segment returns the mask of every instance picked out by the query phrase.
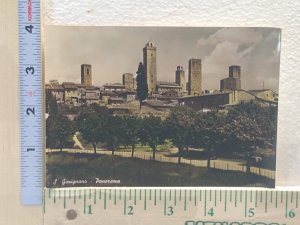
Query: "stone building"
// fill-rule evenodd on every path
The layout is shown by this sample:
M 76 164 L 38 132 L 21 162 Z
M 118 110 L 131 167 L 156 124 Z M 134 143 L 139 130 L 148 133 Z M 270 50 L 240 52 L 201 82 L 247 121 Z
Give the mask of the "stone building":
M 135 80 L 134 79 L 133 74 L 129 73 L 124 73 L 122 76 L 122 83 L 125 87 L 125 90 L 128 91 L 133 91 L 135 90 L 134 87 Z
M 86 86 L 92 86 L 92 76 L 91 65 L 89 64 L 82 64 L 81 67 L 81 84 L 85 85 Z
M 239 66 L 233 65 L 229 67 L 229 77 L 226 78 L 221 80 L 220 83 L 220 90 L 226 91 L 227 90 L 241 90 L 241 67 Z
M 143 62 L 145 69 L 146 76 L 148 87 L 148 91 L 150 95 L 156 91 L 157 79 L 157 72 L 156 53 L 156 47 L 153 42 L 148 42 L 143 49 Z
M 197 96 L 191 96 L 183 97 L 179 99 L 179 104 L 182 105 L 190 107 L 196 110 L 201 110 L 205 109 L 218 108 L 222 106 L 234 105 L 238 104 L 242 102 L 246 102 L 257 99 L 255 97 L 255 96 L 246 91 L 242 90 L 233 90 L 235 91 L 222 92 Z
M 62 86 L 64 89 L 64 100 L 65 104 L 76 105 L 78 104 L 78 100 L 79 96 L 78 88 L 76 84 L 71 82 L 64 82 L 63 81 Z
M 177 70 L 175 72 L 175 81 L 181 88 L 180 92 L 182 96 L 186 93 L 186 86 L 185 77 L 185 73 L 182 66 L 177 66 Z
M 123 92 L 127 90 L 125 90 L 125 85 L 119 83 L 115 83 L 109 84 L 110 83 L 103 85 L 103 90 L 106 91 L 111 91 L 117 93 Z
M 257 98 L 263 100 L 272 102 L 277 103 L 278 101 L 278 94 L 273 91 L 269 89 L 262 89 L 258 90 L 249 90 L 248 92 L 252 94 Z
M 189 65 L 188 84 L 188 95 L 193 95 L 191 96 L 200 95 L 202 90 L 201 91 L 202 79 L 202 74 L 201 59 L 190 59 L 189 61 Z

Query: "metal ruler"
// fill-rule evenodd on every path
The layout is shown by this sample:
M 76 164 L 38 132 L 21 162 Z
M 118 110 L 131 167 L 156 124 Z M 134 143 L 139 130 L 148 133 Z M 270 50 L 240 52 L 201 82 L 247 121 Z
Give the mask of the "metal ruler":
M 219 189 L 148 189 L 116 188 L 102 189 L 97 188 L 77 189 L 45 189 L 44 198 L 44 225 L 57 224 L 90 224 L 88 225 L 111 224 L 151 225 L 158 224 L 187 225 L 280 225 L 300 225 L 299 197 L 299 192 L 295 191 L 282 191 L 254 189 L 245 190 L 229 189 L 231 190 Z
M 41 60 L 41 41 L 40 8 L 40 0 L 18 0 L 19 42 L 19 58 L 20 102 L 20 133 L 21 141 L 20 145 L 21 151 L 21 202 L 24 204 L 42 204 L 43 184 L 43 127 L 43 122 L 42 118 L 43 112 L 42 71 Z

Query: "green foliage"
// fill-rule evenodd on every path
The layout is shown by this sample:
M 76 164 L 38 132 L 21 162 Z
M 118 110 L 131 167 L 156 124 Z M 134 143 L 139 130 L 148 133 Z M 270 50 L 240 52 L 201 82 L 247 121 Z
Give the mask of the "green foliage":
M 242 152 L 245 156 L 247 163 L 247 171 L 250 172 L 250 164 L 251 158 L 255 153 L 257 147 L 270 147 L 274 149 L 276 145 L 277 113 L 277 109 L 270 106 L 262 106 L 255 102 L 251 102 L 247 103 L 243 103 L 232 108 L 228 113 L 224 127 L 220 130 L 227 136 L 227 140 L 230 144 L 229 145 L 233 151 Z
M 177 106 L 172 110 L 170 114 L 167 118 L 165 122 L 165 128 L 166 128 L 165 132 L 168 138 L 172 140 L 173 144 L 177 146 L 179 151 L 178 157 L 178 163 L 180 163 L 182 154 L 184 148 L 188 148 L 191 144 L 192 137 L 193 133 L 193 127 L 195 126 L 197 118 L 197 115 L 195 111 L 187 107 L 179 106 Z
M 82 138 L 87 142 L 92 144 L 94 149 L 96 155 L 96 149 L 97 143 L 102 142 L 100 141 L 105 141 L 106 135 L 106 122 L 107 124 L 106 118 L 109 117 L 105 114 L 94 112 L 90 111 L 92 112 L 86 112 L 80 115 L 77 120 L 77 126 L 78 130 L 81 134 Z
M 122 136 L 124 132 L 124 128 L 122 125 L 122 117 L 114 116 L 108 116 L 107 118 L 106 116 L 105 135 L 105 141 L 108 149 L 112 150 L 112 154 L 114 155 L 115 150 L 118 149 L 119 146 L 122 142 Z
M 123 117 L 122 120 L 122 126 L 123 134 L 121 135 L 122 141 L 123 144 L 127 146 L 128 145 L 130 145 L 132 150 L 131 158 L 132 156 L 133 158 L 135 147 L 139 141 L 139 132 L 141 128 L 141 119 L 138 118 L 133 116 L 129 116 L 127 117 Z
M 46 93 L 46 113 L 49 113 L 50 116 L 56 116 L 58 113 L 58 108 L 55 96 L 54 97 L 50 90 L 47 90 Z
M 151 147 L 153 154 L 153 155 L 152 159 L 155 160 L 155 155 L 157 147 L 157 145 L 164 143 L 165 137 L 164 129 L 163 128 L 163 124 L 160 118 L 159 117 L 155 117 L 151 115 L 150 117 L 145 117 L 142 121 L 140 133 L 140 140 L 143 144 L 147 144 Z
M 140 102 L 140 107 L 142 106 L 142 102 L 148 97 L 148 88 L 146 75 L 144 66 L 140 61 L 140 63 L 138 67 L 137 75 L 136 79 L 137 83 L 137 96 Z
M 62 150 L 63 148 L 68 147 L 72 147 L 72 143 L 71 139 L 74 132 L 74 127 L 72 122 L 66 117 L 62 115 L 58 115 L 56 116 L 49 116 L 46 122 L 46 147 L 51 148 L 58 148 Z

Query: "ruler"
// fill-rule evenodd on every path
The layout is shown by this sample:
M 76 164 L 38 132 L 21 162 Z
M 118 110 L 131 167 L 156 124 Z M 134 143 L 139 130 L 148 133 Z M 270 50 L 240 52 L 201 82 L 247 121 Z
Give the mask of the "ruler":
M 104 189 L 95 188 L 77 189 L 44 189 L 44 225 L 57 224 L 87 224 L 91 225 L 110 224 L 152 225 L 157 224 L 188 225 L 300 225 L 299 197 L 299 192 L 295 191 L 280 191 L 265 189 L 234 190 L 216 189 L 142 189 L 114 188 Z
M 42 120 L 43 110 L 42 76 L 41 55 L 40 1 L 38 0 L 18 0 L 19 44 L 19 75 L 20 97 L 20 131 L 21 171 L 21 200 L 22 204 L 42 204 L 43 184 L 43 142 L 43 124 Z

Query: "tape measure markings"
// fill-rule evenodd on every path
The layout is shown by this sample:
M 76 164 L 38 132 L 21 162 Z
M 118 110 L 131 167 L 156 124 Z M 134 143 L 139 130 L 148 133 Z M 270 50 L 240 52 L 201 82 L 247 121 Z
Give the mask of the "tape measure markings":
M 292 220 L 297 217 L 297 213 L 300 213 L 298 206 L 299 196 L 298 192 L 266 190 L 262 191 L 252 190 L 190 190 L 179 190 L 179 193 L 182 192 L 182 201 L 180 201 L 180 193 L 178 196 L 178 190 L 154 189 L 142 189 L 138 190 L 134 189 L 130 190 L 122 189 L 100 189 L 68 190 L 60 190 L 48 189 L 48 197 L 49 201 L 45 199 L 44 204 L 44 211 L 46 215 L 49 206 L 52 209 L 61 210 L 55 205 L 62 201 L 64 210 L 70 207 L 76 207 L 76 203 L 81 208 L 77 199 L 82 199 L 83 205 L 83 214 L 87 214 L 102 213 L 97 209 L 102 204 L 102 210 L 109 211 L 113 210 L 116 216 L 120 215 L 129 216 L 137 213 L 148 216 L 157 211 L 153 207 L 161 210 L 162 216 L 166 217 L 179 216 L 183 216 L 190 213 L 194 210 L 201 211 L 202 209 L 204 218 L 217 218 L 230 212 L 231 217 L 234 209 L 235 213 L 234 216 L 241 218 L 246 218 L 255 217 L 257 213 L 260 219 L 264 213 L 266 219 L 268 214 L 276 211 L 276 214 L 282 212 L 282 217 L 287 221 Z M 157 192 L 162 200 L 157 199 Z M 230 197 L 233 198 L 230 202 Z

